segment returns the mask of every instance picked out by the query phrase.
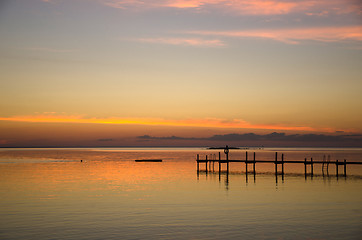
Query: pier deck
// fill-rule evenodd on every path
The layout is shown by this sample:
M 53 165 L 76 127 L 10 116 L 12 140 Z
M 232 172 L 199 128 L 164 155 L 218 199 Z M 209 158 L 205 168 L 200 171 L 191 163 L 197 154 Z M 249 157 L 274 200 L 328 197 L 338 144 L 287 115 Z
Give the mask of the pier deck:
M 248 152 L 245 153 L 245 159 L 229 159 L 228 152 L 229 154 L 229 149 L 226 145 L 224 152 L 226 155 L 226 159 L 221 159 L 221 153 L 219 152 L 218 159 L 208 159 L 208 156 L 206 154 L 205 159 L 200 159 L 199 153 L 196 160 L 197 166 L 197 172 L 201 171 L 200 170 L 200 163 L 205 163 L 205 169 L 208 173 L 208 168 L 211 169 L 211 162 L 214 168 L 215 163 L 218 163 L 218 170 L 220 174 L 222 168 L 222 164 L 226 164 L 226 172 L 229 173 L 229 163 L 245 163 L 245 173 L 248 174 L 248 165 L 252 163 L 253 167 L 252 172 L 255 177 L 256 171 L 256 163 L 269 163 L 275 165 L 275 175 L 281 174 L 283 177 L 284 173 L 284 164 L 290 164 L 288 163 L 299 164 L 304 164 L 304 172 L 305 176 L 309 175 L 313 176 L 314 172 L 314 164 L 322 164 L 322 171 L 323 175 L 325 169 L 328 175 L 329 173 L 329 165 L 335 165 L 336 172 L 336 176 L 339 177 L 339 166 L 342 165 L 343 167 L 343 176 L 346 177 L 347 175 L 347 165 L 362 165 L 362 162 L 348 161 L 345 159 L 342 161 L 337 160 L 333 161 L 330 160 L 326 161 L 314 161 L 312 157 L 310 160 L 304 159 L 304 161 L 292 160 L 284 160 L 284 154 L 281 154 L 281 159 L 278 159 L 278 153 L 276 152 L 274 161 L 268 160 L 256 160 L 256 152 L 253 153 L 253 159 L 248 159 Z M 307 172 L 307 165 L 310 165 L 310 173 Z M 278 172 L 278 165 L 281 165 L 281 172 Z

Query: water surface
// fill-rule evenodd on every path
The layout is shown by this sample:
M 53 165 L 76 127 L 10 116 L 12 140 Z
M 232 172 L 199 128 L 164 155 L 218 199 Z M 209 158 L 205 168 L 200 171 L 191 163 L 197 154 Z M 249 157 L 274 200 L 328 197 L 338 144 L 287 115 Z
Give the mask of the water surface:
M 315 176 L 304 178 L 304 166 L 293 164 L 284 166 L 286 173 L 283 181 L 279 175 L 277 181 L 273 172 L 274 166 L 270 164 L 258 164 L 255 181 L 252 175 L 245 176 L 245 166 L 239 163 L 231 164 L 231 170 L 229 175 L 210 172 L 196 172 L 195 154 L 217 154 L 218 150 L 209 150 L 193 148 L 171 149 L 112 148 L 107 149 L 0 149 L 0 239 L 232 239 L 359 239 L 362 234 L 362 168 L 358 166 L 348 166 L 347 177 L 335 177 L 333 165 L 328 176 L 323 176 L 319 167 L 315 167 Z M 256 151 L 257 159 L 274 159 L 274 151 L 283 152 L 287 160 L 301 160 L 312 157 L 316 160 L 321 160 L 324 155 L 330 155 L 332 160 L 343 159 L 350 161 L 362 161 L 362 149 L 261 149 Z M 163 163 L 136 163 L 133 159 L 158 158 L 163 159 Z M 230 158 L 245 158 L 245 150 L 231 150 Z

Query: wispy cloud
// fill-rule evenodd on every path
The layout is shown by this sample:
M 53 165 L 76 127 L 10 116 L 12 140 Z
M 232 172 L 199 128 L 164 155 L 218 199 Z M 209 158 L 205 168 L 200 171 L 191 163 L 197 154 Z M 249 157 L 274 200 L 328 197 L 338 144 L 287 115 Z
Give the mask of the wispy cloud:
M 52 3 L 52 4 L 56 3 L 57 0 L 40 0 L 43 2 L 48 3 Z
M 310 0 L 299 1 L 293 0 L 241 0 L 237 1 L 233 0 L 155 0 L 151 1 L 145 0 L 103 0 L 102 2 L 106 5 L 111 7 L 123 9 L 134 8 L 150 9 L 157 8 L 168 8 L 191 9 L 211 9 L 226 10 L 245 15 L 276 15 L 287 14 L 293 12 L 303 12 L 306 14 L 312 14 L 317 15 L 321 13 L 326 14 L 332 13 L 341 14 L 351 14 L 349 13 L 361 14 L 362 10 L 358 1 L 352 0 L 318 0 L 320 1 Z
M 129 8 L 145 8 L 143 9 L 156 8 L 166 7 L 175 8 L 197 8 L 201 6 L 205 5 L 206 2 L 212 3 L 214 4 L 222 2 L 221 0 L 200 1 L 194 0 L 156 0 L 152 1 L 142 0 L 104 0 L 103 3 L 108 6 L 116 8 L 124 9 Z
M 253 38 L 270 39 L 290 44 L 297 44 L 304 40 L 309 40 L 325 42 L 333 42 L 349 40 L 362 41 L 362 26 L 349 26 L 347 27 L 327 27 L 291 29 L 266 29 L 260 30 L 260 29 L 237 31 L 190 31 L 185 33 L 190 34 L 210 36 L 226 37 L 241 38 Z
M 228 120 L 211 118 L 205 119 L 185 119 L 179 120 L 167 119 L 145 118 L 89 118 L 79 115 L 68 115 L 46 114 L 41 114 L 39 115 L 18 116 L 8 117 L 0 117 L 0 121 L 25 122 L 42 122 L 47 123 L 51 122 L 64 123 L 79 123 L 102 124 L 136 125 L 149 125 L 170 126 L 191 127 L 224 128 L 252 129 L 271 130 L 307 131 L 310 132 L 334 132 L 341 129 L 324 128 L 316 128 L 308 126 L 300 126 L 260 124 L 255 124 L 239 119 Z M 349 133 L 351 130 L 342 129 Z
M 30 47 L 25 49 L 28 49 L 26 50 L 33 51 L 45 52 L 54 53 L 65 53 L 74 52 L 77 50 L 71 49 L 59 49 L 53 48 L 37 47 Z
M 136 40 L 140 42 L 153 43 L 159 44 L 178 45 L 190 46 L 205 47 L 218 47 L 226 45 L 221 41 L 217 39 L 208 40 L 197 38 L 141 38 Z

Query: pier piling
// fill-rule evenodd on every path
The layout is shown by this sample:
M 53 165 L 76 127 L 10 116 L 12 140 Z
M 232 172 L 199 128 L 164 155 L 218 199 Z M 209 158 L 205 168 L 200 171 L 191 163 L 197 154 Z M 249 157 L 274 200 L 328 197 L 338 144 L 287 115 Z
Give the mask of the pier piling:
M 284 176 L 284 154 L 282 154 L 282 176 Z
M 277 155 L 278 155 L 276 151 L 275 156 L 275 163 L 274 161 L 275 167 L 275 175 L 277 175 Z
M 246 155 L 245 166 L 246 176 L 248 173 L 248 153 L 246 150 Z
M 206 158 L 204 159 L 206 159 L 205 163 L 206 169 L 206 174 L 208 171 L 208 158 L 206 154 Z
M 226 155 L 227 169 L 227 174 L 229 174 L 229 157 L 228 152 L 229 154 L 229 149 L 227 145 L 225 149 L 224 148 L 224 152 Z
M 309 175 L 313 178 L 314 172 L 314 164 L 322 164 L 322 172 L 324 177 L 324 172 L 323 172 L 325 165 L 327 168 L 327 176 L 328 174 L 328 164 L 335 164 L 336 168 L 336 176 L 338 180 L 339 174 L 339 165 L 343 165 L 343 176 L 346 177 L 347 175 L 347 165 L 353 164 L 354 165 L 358 164 L 362 165 L 362 162 L 354 161 L 347 162 L 346 158 L 342 161 L 337 160 L 335 161 L 330 161 L 328 156 L 328 161 L 324 160 L 316 161 L 311 158 L 309 162 L 305 157 L 304 161 L 292 160 L 286 160 L 283 152 L 281 155 L 281 160 L 278 161 L 278 152 L 275 152 L 275 160 L 256 160 L 256 152 L 253 153 L 253 160 L 249 159 L 248 153 L 246 150 L 245 156 L 245 160 L 229 159 L 228 155 L 229 151 L 227 146 L 224 151 L 227 159 L 221 159 L 221 154 L 222 153 L 218 152 L 218 159 L 216 159 L 216 154 L 210 154 L 205 156 L 205 159 L 201 159 L 199 154 L 196 155 L 197 167 L 197 172 L 199 175 L 200 169 L 200 163 L 205 163 L 205 171 L 207 175 L 209 171 L 215 172 L 215 163 L 217 160 L 218 164 L 219 180 L 221 179 L 222 165 L 224 163 L 226 163 L 226 174 L 229 174 L 230 170 L 230 162 L 245 163 L 245 173 L 247 178 L 249 171 L 248 164 L 253 164 L 253 170 L 254 180 L 255 182 L 256 168 L 256 163 L 265 163 L 274 164 L 275 172 L 275 176 L 278 177 L 278 164 L 282 165 L 281 166 L 281 171 L 282 179 L 284 179 L 285 170 L 283 165 L 289 163 L 300 164 L 304 164 L 304 173 L 305 179 L 307 179 L 308 173 L 307 169 L 307 165 L 310 165 L 310 171 Z
M 221 154 L 219 151 L 218 153 L 219 167 L 218 168 L 220 173 L 221 169 Z
M 256 163 L 255 165 L 256 161 L 256 157 L 255 159 L 256 156 L 254 151 L 253 158 L 253 169 L 254 179 L 255 181 L 256 169 L 255 171 L 255 167 Z

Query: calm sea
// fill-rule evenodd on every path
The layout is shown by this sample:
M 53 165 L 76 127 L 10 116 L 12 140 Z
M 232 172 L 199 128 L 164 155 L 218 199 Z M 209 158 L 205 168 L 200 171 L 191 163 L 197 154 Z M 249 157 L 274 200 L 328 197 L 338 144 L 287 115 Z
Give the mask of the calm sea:
M 245 164 L 231 163 L 229 176 L 224 171 L 219 175 L 215 164 L 214 172 L 196 171 L 196 153 L 202 156 L 218 154 L 218 150 L 209 150 L 198 148 L 86 148 L 82 149 L 0 149 L 0 239 L 362 239 L 362 165 L 347 165 L 347 177 L 340 175 L 337 179 L 334 165 L 329 166 L 329 175 L 323 174 L 320 165 L 314 167 L 314 176 L 304 176 L 304 164 L 285 164 L 285 175 L 276 177 L 273 164 L 257 164 L 255 179 L 252 174 L 245 175 Z M 302 160 L 312 158 L 317 161 L 329 156 L 331 160 L 362 161 L 362 149 L 306 149 L 298 148 L 272 149 L 248 149 L 249 157 L 256 151 L 256 159 L 273 160 L 276 152 L 283 153 L 285 160 Z M 245 150 L 230 150 L 230 159 L 245 159 Z M 163 159 L 163 162 L 135 162 L 134 159 Z M 340 166 L 339 173 L 343 175 L 343 166 Z M 201 169 L 205 169 L 205 164 L 200 164 Z

